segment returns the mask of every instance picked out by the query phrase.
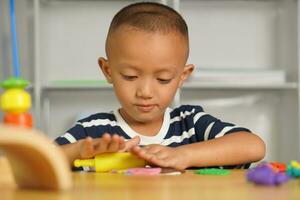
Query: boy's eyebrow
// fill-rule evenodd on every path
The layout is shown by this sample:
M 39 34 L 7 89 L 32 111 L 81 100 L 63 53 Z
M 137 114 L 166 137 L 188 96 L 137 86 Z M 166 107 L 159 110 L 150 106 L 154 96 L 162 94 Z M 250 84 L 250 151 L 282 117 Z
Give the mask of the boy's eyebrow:
M 170 73 L 174 73 L 174 70 L 171 70 L 171 67 L 166 68 L 162 69 L 161 69 L 155 72 L 157 73 L 161 73 L 165 72 Z
M 131 68 L 138 71 L 141 70 L 136 66 L 126 63 L 122 63 L 118 65 L 121 67 Z
M 119 65 L 119 66 L 133 69 L 137 71 L 141 71 L 142 70 L 138 67 L 127 63 L 123 63 Z M 170 70 L 173 68 L 171 67 L 164 67 L 160 69 L 155 72 L 155 73 L 159 74 L 158 73 L 168 72 L 169 73 L 173 73 L 174 70 Z

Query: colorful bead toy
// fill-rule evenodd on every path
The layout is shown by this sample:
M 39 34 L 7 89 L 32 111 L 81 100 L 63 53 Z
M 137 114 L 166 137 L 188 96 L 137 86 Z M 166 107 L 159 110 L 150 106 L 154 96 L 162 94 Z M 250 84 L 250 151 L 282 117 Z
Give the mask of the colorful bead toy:
M 24 88 L 28 85 L 28 81 L 20 79 L 21 78 L 10 78 L 2 83 L 1 86 L 5 89 L 3 94 L 0 97 L 0 109 L 1 109 L 5 112 L 3 121 L 6 125 L 7 124 L 26 127 L 31 128 L 32 126 L 32 117 L 30 113 L 28 113 L 29 108 L 30 110 L 31 104 L 31 97 L 29 93 L 24 90 Z
M 6 124 L 31 128 L 32 126 L 32 116 L 28 112 L 31 106 L 31 97 L 29 93 L 23 90 L 28 86 L 29 82 L 20 78 L 20 62 L 18 52 L 18 46 L 16 26 L 15 5 L 15 0 L 10 0 L 10 26 L 11 30 L 12 60 L 13 66 L 12 64 L 14 74 L 14 78 L 10 78 L 1 83 L 0 86 L 4 89 L 4 93 L 0 97 L 0 108 L 5 112 L 3 122 Z

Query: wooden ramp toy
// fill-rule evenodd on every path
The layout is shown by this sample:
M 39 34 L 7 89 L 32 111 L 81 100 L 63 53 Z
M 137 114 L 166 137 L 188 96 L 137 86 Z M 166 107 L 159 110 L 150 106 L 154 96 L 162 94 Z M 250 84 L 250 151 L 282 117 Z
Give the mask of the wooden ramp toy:
M 1 189 L 6 188 L 16 188 L 17 186 L 14 179 L 10 164 L 9 163 L 9 162 L 5 156 L 1 154 L 0 157 L 0 187 Z
M 42 133 L 36 130 L 25 128 L 16 127 L 0 125 L 0 149 L 8 159 L 14 176 L 15 181 L 20 188 L 42 189 L 63 190 L 69 189 L 72 184 L 71 172 L 66 158 L 61 150 L 49 139 Z

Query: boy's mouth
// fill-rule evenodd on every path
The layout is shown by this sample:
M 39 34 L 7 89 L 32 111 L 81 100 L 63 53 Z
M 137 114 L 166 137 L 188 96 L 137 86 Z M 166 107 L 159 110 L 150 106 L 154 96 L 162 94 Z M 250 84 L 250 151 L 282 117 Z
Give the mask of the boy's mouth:
M 154 107 L 156 105 L 152 104 L 146 104 L 148 105 L 142 104 L 136 104 L 137 109 L 143 112 L 147 112 L 151 111 Z

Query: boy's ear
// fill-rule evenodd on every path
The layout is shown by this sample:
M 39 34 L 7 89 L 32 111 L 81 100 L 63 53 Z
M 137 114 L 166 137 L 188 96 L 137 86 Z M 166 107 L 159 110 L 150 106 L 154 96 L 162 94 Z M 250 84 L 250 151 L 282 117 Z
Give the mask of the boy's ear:
M 106 80 L 110 83 L 112 83 L 111 70 L 108 64 L 108 60 L 104 59 L 106 58 L 100 57 L 98 60 L 99 67 L 100 67 L 102 71 L 106 78 Z
M 183 72 L 182 72 L 180 81 L 178 87 L 181 87 L 186 79 L 190 76 L 194 69 L 194 65 L 193 64 L 189 64 L 185 66 Z

